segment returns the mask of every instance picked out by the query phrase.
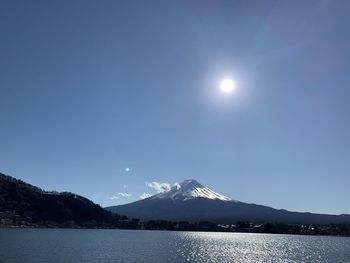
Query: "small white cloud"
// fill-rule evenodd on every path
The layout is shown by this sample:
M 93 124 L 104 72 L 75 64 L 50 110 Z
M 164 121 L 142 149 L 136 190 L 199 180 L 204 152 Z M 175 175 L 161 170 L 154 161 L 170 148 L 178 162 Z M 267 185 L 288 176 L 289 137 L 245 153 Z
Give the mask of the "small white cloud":
M 122 186 L 124 187 L 122 188 L 127 189 L 128 187 L 128 185 L 126 184 Z
M 112 200 L 117 200 L 121 198 L 127 198 L 132 196 L 132 194 L 120 192 L 121 193 L 118 193 L 115 195 L 109 198 Z
M 149 197 L 153 195 L 149 193 L 144 193 L 140 195 L 140 199 L 144 199 Z
M 132 195 L 133 194 L 125 193 L 117 193 L 117 195 L 124 197 L 131 197 Z
M 170 184 L 168 183 L 150 182 L 152 183 L 146 182 L 146 186 L 147 186 L 153 189 L 159 193 L 164 192 L 166 192 L 170 190 L 171 188 Z

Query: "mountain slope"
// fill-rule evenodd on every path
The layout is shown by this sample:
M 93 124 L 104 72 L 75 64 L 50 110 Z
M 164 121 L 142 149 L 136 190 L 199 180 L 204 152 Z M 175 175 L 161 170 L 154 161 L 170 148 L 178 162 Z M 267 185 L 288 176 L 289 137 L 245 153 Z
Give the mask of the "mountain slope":
M 73 221 L 78 224 L 90 221 L 101 222 L 111 222 L 118 217 L 113 215 L 95 203 L 81 196 L 71 193 L 65 192 L 61 193 L 55 192 L 48 192 L 17 179 L 0 173 L 0 212 L 7 211 L 15 211 L 15 214 L 25 217 L 34 223 L 41 223 L 46 221 L 50 221 L 60 223 L 71 221 Z
M 105 208 L 110 211 L 125 214 L 130 217 L 136 217 L 144 219 L 156 219 L 173 220 L 202 221 L 206 220 L 219 223 L 234 223 L 238 221 L 249 221 L 257 223 L 271 222 L 317 224 L 350 222 L 350 215 L 332 215 L 292 212 L 282 209 L 280 210 L 261 205 L 253 204 L 230 200 L 230 199 L 213 191 L 194 180 L 187 180 L 182 183 L 173 187 L 170 191 L 163 193 L 157 194 L 148 198 L 128 204 L 110 207 Z

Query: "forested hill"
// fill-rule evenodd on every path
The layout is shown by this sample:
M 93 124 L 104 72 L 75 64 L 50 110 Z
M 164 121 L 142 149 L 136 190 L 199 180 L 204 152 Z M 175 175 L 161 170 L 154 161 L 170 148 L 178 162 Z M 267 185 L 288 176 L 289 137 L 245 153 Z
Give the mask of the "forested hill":
M 87 224 L 113 224 L 119 220 L 119 215 L 114 215 L 86 198 L 69 192 L 49 192 L 9 176 L 0 173 L 0 212 L 4 217 L 12 214 L 21 220 L 28 223 L 44 224 L 53 224 L 57 223 L 61 224 L 67 222 L 78 225 Z

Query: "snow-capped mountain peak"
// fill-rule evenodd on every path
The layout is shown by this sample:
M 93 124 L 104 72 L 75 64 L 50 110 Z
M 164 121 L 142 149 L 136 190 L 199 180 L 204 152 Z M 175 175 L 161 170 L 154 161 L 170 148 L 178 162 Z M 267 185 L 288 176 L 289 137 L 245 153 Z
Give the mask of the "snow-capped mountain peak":
M 169 198 L 175 200 L 187 200 L 200 197 L 201 198 L 205 198 L 214 200 L 231 201 L 231 199 L 225 196 L 215 192 L 209 188 L 204 186 L 197 181 L 193 179 L 188 179 L 190 180 L 186 180 L 179 184 L 175 184 L 170 190 L 166 192 L 160 193 L 149 198 L 152 199 L 164 199 Z

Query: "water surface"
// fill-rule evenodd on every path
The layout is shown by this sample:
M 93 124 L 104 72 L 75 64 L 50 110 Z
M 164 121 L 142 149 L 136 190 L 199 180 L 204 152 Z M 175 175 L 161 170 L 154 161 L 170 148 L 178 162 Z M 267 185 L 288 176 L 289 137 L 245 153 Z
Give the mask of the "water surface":
M 350 237 L 309 236 L 281 235 L 235 233 L 183 232 L 124 230 L 89 230 L 67 229 L 0 229 L 0 263 L 24 263 L 29 262 L 42 263 L 72 263 L 82 262 L 86 263 L 107 262 L 145 262 L 149 263 L 166 262 L 216 262 L 220 263 L 231 262 L 345 262 L 350 262 Z

